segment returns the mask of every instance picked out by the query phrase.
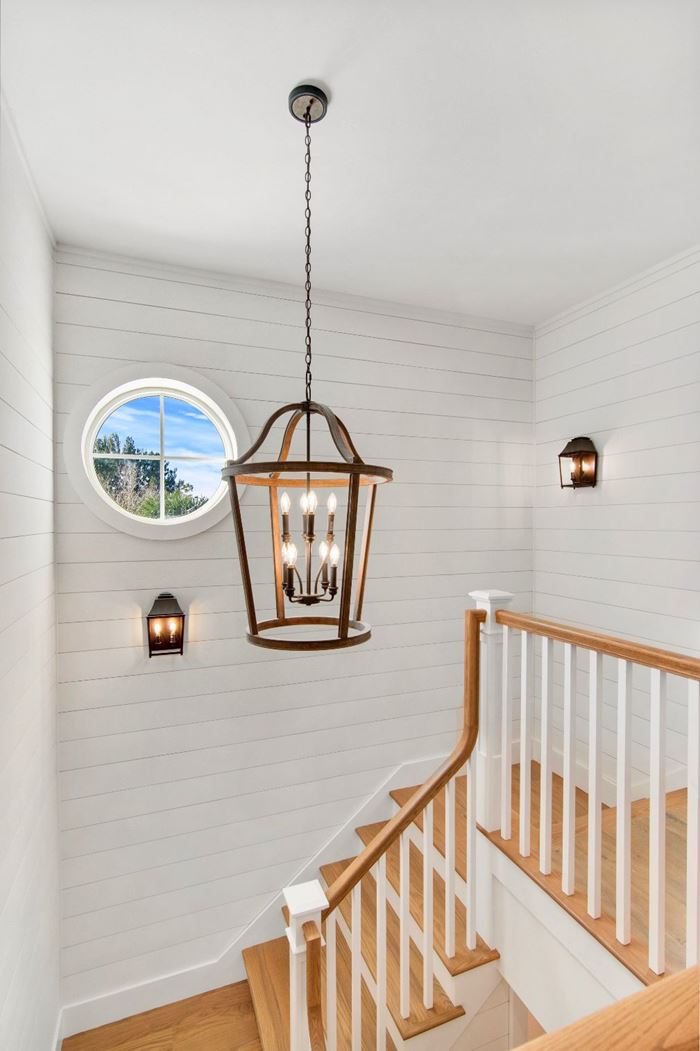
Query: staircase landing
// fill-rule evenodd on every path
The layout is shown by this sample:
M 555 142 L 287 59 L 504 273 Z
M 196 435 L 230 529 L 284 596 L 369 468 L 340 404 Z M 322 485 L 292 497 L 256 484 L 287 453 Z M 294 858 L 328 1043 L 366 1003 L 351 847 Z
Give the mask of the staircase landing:
M 648 968 L 649 800 L 641 800 L 632 804 L 631 840 L 632 844 L 632 876 L 631 943 L 624 947 L 615 938 L 615 881 L 616 807 L 603 807 L 602 830 L 602 916 L 596 920 L 588 916 L 586 894 L 587 855 L 587 794 L 579 788 L 576 793 L 575 894 L 566 896 L 561 889 L 563 812 L 563 780 L 554 774 L 552 793 L 552 873 L 544 876 L 539 870 L 539 827 L 540 765 L 533 761 L 531 784 L 531 856 L 521 857 L 518 848 L 519 798 L 520 767 L 515 765 L 512 772 L 512 838 L 504 841 L 499 832 L 483 834 L 555 900 L 643 983 L 650 984 L 661 978 Z M 666 975 L 685 969 L 685 898 L 687 823 L 687 791 L 679 790 L 666 794 Z M 465 778 L 459 778 L 457 795 L 457 857 L 463 859 L 466 839 Z M 436 799 L 435 816 L 435 842 L 439 849 L 444 835 L 444 807 Z M 403 804 L 416 788 L 406 788 L 391 794 L 397 803 Z
M 622 946 L 615 937 L 615 893 L 616 807 L 603 807 L 602 828 L 602 916 L 593 920 L 587 913 L 586 890 L 587 858 L 587 794 L 578 790 L 575 842 L 575 894 L 566 896 L 561 888 L 563 807 L 563 781 L 558 775 L 553 778 L 553 799 L 552 874 L 544 876 L 539 870 L 539 764 L 532 763 L 531 828 L 532 855 L 526 858 L 519 856 L 517 833 L 519 814 L 519 766 L 513 766 L 513 794 L 512 801 L 513 839 L 503 840 L 498 832 L 486 834 L 491 841 L 536 882 L 643 983 L 650 984 L 661 978 L 648 968 L 649 800 L 640 800 L 632 804 L 631 837 L 631 943 Z M 666 975 L 685 969 L 685 903 L 687 816 L 687 790 L 668 792 L 666 799 Z

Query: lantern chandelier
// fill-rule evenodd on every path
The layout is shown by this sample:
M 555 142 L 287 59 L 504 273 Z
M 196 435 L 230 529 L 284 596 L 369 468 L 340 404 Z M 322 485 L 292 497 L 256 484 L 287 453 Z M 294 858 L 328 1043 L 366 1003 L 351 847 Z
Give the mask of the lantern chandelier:
M 324 118 L 329 101 L 321 88 L 307 84 L 295 88 L 289 95 L 289 112 L 305 126 L 305 400 L 279 408 L 269 417 L 255 443 L 240 458 L 228 462 L 221 474 L 228 480 L 248 621 L 248 640 L 255 645 L 284 650 L 327 650 L 357 645 L 371 638 L 371 626 L 362 620 L 377 484 L 393 480 L 390 468 L 364 464 L 345 425 L 328 407 L 312 400 L 311 281 L 311 125 Z M 258 581 L 252 574 L 241 508 L 239 487 L 266 487 L 269 497 L 275 616 L 259 620 L 254 596 L 264 584 L 269 591 L 269 563 L 264 564 Z M 276 423 L 287 416 L 278 459 L 254 459 Z M 325 424 L 324 443 L 327 448 L 329 440 L 340 459 L 312 458 L 312 418 Z M 296 608 L 333 604 L 338 597 L 335 615 L 288 615 Z M 296 430 L 304 422 L 304 455 L 291 455 Z M 325 529 L 318 522 L 319 501 L 317 491 L 327 491 Z M 366 493 L 364 527 L 357 534 L 361 489 Z M 298 513 L 288 492 L 301 490 Z

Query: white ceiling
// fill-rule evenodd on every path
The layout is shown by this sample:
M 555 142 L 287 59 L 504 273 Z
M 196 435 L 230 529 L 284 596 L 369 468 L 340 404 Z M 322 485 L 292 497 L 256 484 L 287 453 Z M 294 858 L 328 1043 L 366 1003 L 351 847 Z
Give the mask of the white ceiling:
M 177 263 L 300 284 L 303 261 L 303 129 L 286 112 L 287 91 L 302 79 L 315 78 L 332 89 L 329 115 L 314 133 L 314 278 L 321 288 L 526 322 L 539 321 L 700 241 L 700 4 L 691 0 L 281 0 L 3 0 L 3 86 L 50 220 L 59 241 Z

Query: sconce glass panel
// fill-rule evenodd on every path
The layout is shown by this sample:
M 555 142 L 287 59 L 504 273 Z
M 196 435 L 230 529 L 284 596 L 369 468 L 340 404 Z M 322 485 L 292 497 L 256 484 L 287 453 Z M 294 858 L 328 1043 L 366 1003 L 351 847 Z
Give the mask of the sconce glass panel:
M 581 436 L 570 440 L 559 455 L 560 484 L 562 488 L 595 487 L 597 479 L 597 452 L 591 438 Z
M 170 593 L 160 593 L 156 599 L 147 617 L 149 657 L 168 654 L 183 654 L 184 646 L 184 633 L 185 615 L 174 596 Z

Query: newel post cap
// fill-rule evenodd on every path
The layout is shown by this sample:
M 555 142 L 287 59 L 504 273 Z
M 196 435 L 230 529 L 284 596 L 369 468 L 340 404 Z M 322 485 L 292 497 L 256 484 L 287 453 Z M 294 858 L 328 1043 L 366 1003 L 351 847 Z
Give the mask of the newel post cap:
M 322 912 L 328 907 L 328 899 L 318 879 L 284 888 L 283 894 L 289 913 L 289 926 L 286 931 L 293 954 L 305 951 L 305 942 L 303 934 L 303 926 L 306 921 L 313 920 L 320 926 Z
M 514 598 L 514 594 L 510 592 L 494 589 L 492 590 L 476 590 L 469 593 L 469 597 L 474 601 L 476 608 L 485 610 L 487 614 L 487 619 L 481 630 L 488 634 L 492 634 L 501 629 L 494 619 L 497 610 L 508 607 Z

